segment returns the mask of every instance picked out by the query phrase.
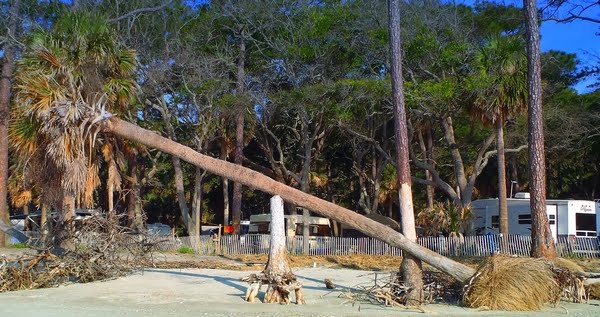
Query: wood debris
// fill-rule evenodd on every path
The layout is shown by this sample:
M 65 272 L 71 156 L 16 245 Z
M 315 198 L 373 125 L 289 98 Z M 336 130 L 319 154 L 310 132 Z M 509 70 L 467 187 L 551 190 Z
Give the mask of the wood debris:
M 61 232 L 60 235 L 52 234 L 44 241 L 38 242 L 34 248 L 39 252 L 35 255 L 25 255 L 13 260 L 3 259 L 0 268 L 0 292 L 29 289 L 56 287 L 64 283 L 75 282 L 83 283 L 101 280 L 105 280 L 127 275 L 144 267 L 152 266 L 153 262 L 152 252 L 162 240 L 145 234 L 131 234 L 128 228 L 120 227 L 118 218 L 108 219 L 101 217 L 93 217 L 83 220 L 74 221 L 63 228 L 67 228 L 66 232 Z M 70 239 L 74 247 L 59 256 L 53 253 L 53 246 L 57 243 L 51 239 L 58 236 L 64 239 Z

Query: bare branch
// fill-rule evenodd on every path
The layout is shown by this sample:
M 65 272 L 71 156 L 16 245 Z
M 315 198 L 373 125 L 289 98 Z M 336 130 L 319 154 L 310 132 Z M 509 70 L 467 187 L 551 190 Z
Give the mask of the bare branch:
M 117 22 L 121 20 L 126 19 L 139 14 L 153 12 L 159 11 L 165 8 L 174 2 L 171 0 L 157 7 L 141 8 L 136 9 L 121 16 L 114 18 L 110 19 L 109 18 L 107 22 L 112 23 Z

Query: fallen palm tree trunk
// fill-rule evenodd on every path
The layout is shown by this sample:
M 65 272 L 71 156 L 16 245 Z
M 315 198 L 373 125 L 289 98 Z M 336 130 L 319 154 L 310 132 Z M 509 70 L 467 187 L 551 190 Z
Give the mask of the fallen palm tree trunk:
M 241 166 L 200 154 L 192 149 L 160 136 L 155 133 L 114 117 L 104 121 L 104 131 L 114 134 L 176 156 L 207 171 L 273 195 L 279 195 L 285 200 L 300 207 L 307 208 L 319 214 L 358 230 L 372 237 L 397 247 L 449 275 L 465 285 L 470 280 L 470 289 L 465 294 L 472 307 L 489 307 L 489 302 L 482 297 L 490 295 L 496 309 L 509 310 L 537 310 L 546 302 L 555 302 L 560 299 L 562 291 L 556 280 L 553 279 L 553 272 L 550 265 L 531 265 L 522 262 L 517 258 L 508 259 L 506 263 L 515 269 L 496 275 L 498 265 L 492 264 L 482 267 L 475 277 L 476 270 L 438 254 L 411 241 L 392 229 L 352 211 L 285 185 L 257 172 Z M 543 283 L 538 286 L 551 296 L 535 293 L 539 289 L 528 287 L 538 285 L 532 282 L 524 287 L 522 282 L 526 280 L 536 281 L 543 275 Z M 493 289 L 499 296 L 489 293 L 481 296 L 476 292 L 487 289 Z M 530 291 L 536 296 L 535 300 L 523 302 L 518 298 L 531 296 Z M 502 279 L 503 274 L 516 278 Z M 499 281 L 503 282 L 496 285 L 492 284 Z M 492 276 L 486 276 L 490 271 Z
M 276 181 L 262 174 L 247 168 L 201 154 L 190 148 L 163 137 L 154 132 L 142 128 L 114 117 L 104 120 L 104 132 L 109 132 L 129 140 L 134 141 L 178 157 L 209 172 L 273 195 L 280 195 L 284 200 L 300 207 L 306 208 L 335 221 L 340 222 L 375 238 L 397 247 L 440 270 L 449 274 L 458 280 L 464 283 L 474 274 L 475 270 L 467 266 L 442 256 L 411 241 L 402 235 L 390 228 L 350 210 L 298 190 Z

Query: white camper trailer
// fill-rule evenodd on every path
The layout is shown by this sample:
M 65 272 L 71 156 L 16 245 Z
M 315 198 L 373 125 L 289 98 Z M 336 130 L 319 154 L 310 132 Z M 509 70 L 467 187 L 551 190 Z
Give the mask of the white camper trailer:
M 555 239 L 559 236 L 590 237 L 597 237 L 597 221 L 596 217 L 597 203 L 593 201 L 577 200 L 568 200 L 548 199 L 546 202 L 546 209 L 551 230 Z M 477 234 L 499 234 L 499 222 L 498 199 L 481 199 L 471 202 L 473 216 L 472 216 L 474 228 Z M 507 199 L 509 222 L 509 234 L 522 235 L 531 235 L 531 219 L 529 195 L 526 193 L 517 193 L 514 198 Z
M 251 234 L 269 234 L 270 230 L 271 214 L 259 214 L 257 215 L 251 215 L 248 233 Z M 310 236 L 331 236 L 331 231 L 330 223 L 327 218 L 319 217 L 311 217 L 309 219 Z M 303 215 L 284 215 L 285 223 L 285 230 L 286 236 L 302 235 Z

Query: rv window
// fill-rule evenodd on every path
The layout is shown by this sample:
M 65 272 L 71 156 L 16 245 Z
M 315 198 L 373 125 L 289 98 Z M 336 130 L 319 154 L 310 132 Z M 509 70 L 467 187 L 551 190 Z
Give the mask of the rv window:
M 257 223 L 258 231 L 257 233 L 260 234 L 268 234 L 270 233 L 269 226 L 270 228 L 270 223 Z
M 329 236 L 330 234 L 330 227 L 326 225 L 310 225 L 309 228 L 309 232 L 310 236 Z M 303 225 L 301 224 L 296 224 L 296 235 L 302 235 L 303 233 Z
M 531 224 L 531 214 L 520 214 L 522 215 L 518 215 L 518 224 Z
M 580 213 L 576 213 L 576 230 L 592 231 L 596 231 L 596 215 L 594 214 Z
M 491 219 L 491 228 L 499 228 L 499 216 L 492 216 Z

